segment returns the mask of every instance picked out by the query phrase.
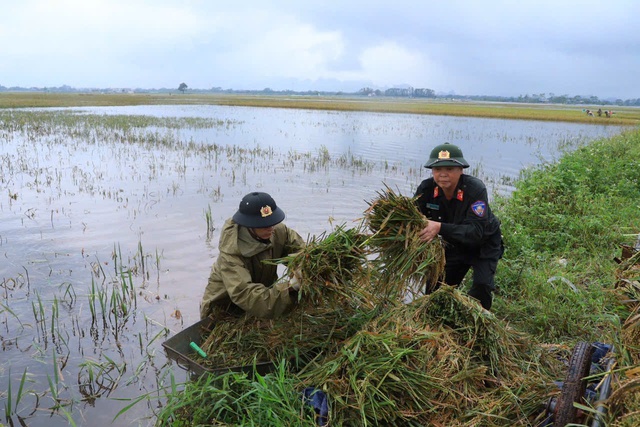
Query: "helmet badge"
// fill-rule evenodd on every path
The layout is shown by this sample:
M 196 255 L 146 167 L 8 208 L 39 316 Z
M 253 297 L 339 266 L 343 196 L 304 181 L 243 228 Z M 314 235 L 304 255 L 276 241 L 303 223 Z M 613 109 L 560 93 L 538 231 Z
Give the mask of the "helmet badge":
M 450 157 L 450 152 L 446 150 L 441 150 L 438 155 L 438 159 L 449 159 Z
M 268 205 L 265 206 L 260 209 L 261 216 L 264 217 L 262 218 L 272 215 L 272 208 Z

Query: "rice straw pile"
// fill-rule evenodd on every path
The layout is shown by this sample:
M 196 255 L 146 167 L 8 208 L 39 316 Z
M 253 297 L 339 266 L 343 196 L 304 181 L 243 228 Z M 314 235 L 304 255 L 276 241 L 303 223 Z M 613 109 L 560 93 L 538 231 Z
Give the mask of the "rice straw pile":
M 412 321 L 416 324 L 427 324 L 433 327 L 442 327 L 455 330 L 460 344 L 470 348 L 476 357 L 489 368 L 492 375 L 504 377 L 509 375 L 513 367 L 507 363 L 522 353 L 530 350 L 528 342 L 523 335 L 499 322 L 491 312 L 484 310 L 476 300 L 450 286 L 445 285 L 424 301 L 424 305 L 412 313 L 413 317 Z
M 368 227 L 373 233 L 368 240 L 368 245 L 380 255 L 376 260 L 376 270 L 381 274 L 380 285 L 380 291 L 388 295 L 402 295 L 407 289 L 407 284 L 415 283 L 420 285 L 421 291 L 435 289 L 443 273 L 445 261 L 443 245 L 438 238 L 430 242 L 422 242 L 419 238 L 419 233 L 426 225 L 426 219 L 419 211 L 415 203 L 415 198 L 403 196 L 386 187 L 385 191 L 378 194 L 378 198 L 368 203 L 369 207 L 365 212 L 364 220 Z M 400 289 L 388 285 L 399 285 Z
M 340 352 L 317 363 L 310 364 L 298 375 L 302 382 L 322 390 L 331 398 L 332 408 L 330 424 L 338 426 L 384 425 L 389 426 L 476 426 L 483 425 L 500 426 L 529 425 L 543 410 L 547 395 L 557 389 L 551 380 L 561 375 L 564 365 L 541 348 L 529 345 L 520 334 L 506 327 L 492 315 L 458 291 L 446 286 L 431 294 L 394 308 L 369 323 L 359 332 L 345 342 Z M 431 312 L 442 305 L 450 309 L 462 309 L 467 314 L 457 318 L 455 327 L 446 325 L 448 321 L 430 322 L 437 314 Z M 474 339 L 470 333 L 473 329 L 480 333 L 480 339 Z

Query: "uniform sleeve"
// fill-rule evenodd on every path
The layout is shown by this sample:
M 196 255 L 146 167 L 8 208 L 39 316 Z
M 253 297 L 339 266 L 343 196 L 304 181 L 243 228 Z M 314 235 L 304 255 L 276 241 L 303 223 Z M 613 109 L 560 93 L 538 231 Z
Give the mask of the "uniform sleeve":
M 225 253 L 220 253 L 220 276 L 231 301 L 246 312 L 256 317 L 265 318 L 274 318 L 279 316 L 286 312 L 293 304 L 293 299 L 289 296 L 288 283 L 276 283 L 273 287 L 268 287 L 261 283 L 255 283 L 251 281 L 251 275 L 248 269 L 247 269 L 241 256 Z
M 285 248 L 286 256 L 296 252 L 300 251 L 306 244 L 304 240 L 296 231 L 292 229 L 287 227 L 287 243 L 285 244 Z
M 453 244 L 457 244 L 469 247 L 478 247 L 483 243 L 484 237 L 490 233 L 488 229 L 492 227 L 490 218 L 492 217 L 489 206 L 486 188 L 483 188 L 473 194 L 467 194 L 468 198 L 464 203 L 465 212 L 461 223 L 454 224 L 450 223 L 441 223 L 440 235 L 447 241 Z

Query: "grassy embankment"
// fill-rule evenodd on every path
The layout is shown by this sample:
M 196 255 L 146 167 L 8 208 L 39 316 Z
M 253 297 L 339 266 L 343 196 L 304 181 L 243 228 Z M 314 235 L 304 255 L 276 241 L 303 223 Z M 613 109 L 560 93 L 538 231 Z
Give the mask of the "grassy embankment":
M 612 109 L 614 113 L 612 118 L 587 116 L 583 110 L 587 108 L 595 110 L 603 106 L 581 106 L 557 105 L 501 103 L 481 103 L 397 98 L 334 97 L 245 95 L 213 94 L 104 94 L 89 93 L 83 94 L 40 93 L 0 93 L 0 108 L 68 107 L 83 106 L 169 105 L 222 105 L 330 110 L 443 115 L 508 119 L 516 119 L 572 122 L 598 124 L 633 125 L 640 125 L 640 109 L 608 106 L 602 109 Z
M 500 288 L 496 312 L 524 330 L 549 342 L 571 343 L 578 340 L 618 341 L 622 311 L 614 288 L 617 265 L 612 259 L 621 255 L 621 244 L 633 245 L 640 231 L 640 131 L 634 130 L 612 138 L 597 141 L 564 156 L 556 163 L 523 173 L 516 185 L 516 190 L 508 200 L 501 200 L 496 207 L 503 222 L 503 232 L 507 250 L 498 275 Z

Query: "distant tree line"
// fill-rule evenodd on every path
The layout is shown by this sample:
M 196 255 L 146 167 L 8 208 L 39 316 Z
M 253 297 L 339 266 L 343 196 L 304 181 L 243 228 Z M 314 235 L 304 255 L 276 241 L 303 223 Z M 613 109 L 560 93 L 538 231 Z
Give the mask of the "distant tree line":
M 392 88 L 384 90 L 375 90 L 369 87 L 364 87 L 355 94 L 365 96 L 381 96 L 402 97 L 425 98 L 452 99 L 462 100 L 483 101 L 523 103 L 575 104 L 596 105 L 640 106 L 640 98 L 623 100 L 622 99 L 608 100 L 602 100 L 595 96 L 582 97 L 582 96 L 556 95 L 552 93 L 548 94 L 544 93 L 528 95 L 520 95 L 516 97 L 492 96 L 486 95 L 437 95 L 433 89 L 414 88 L 410 87 L 406 88 Z
M 508 102 L 531 103 L 569 104 L 582 105 L 607 105 L 630 106 L 640 106 L 640 98 L 623 100 L 621 99 L 600 99 L 596 96 L 582 96 L 578 95 L 574 96 L 566 95 L 560 95 L 540 93 L 541 94 L 523 95 L 516 97 L 484 96 L 471 96 L 457 97 L 471 100 L 486 101 Z
M 373 89 L 369 87 L 361 88 L 357 93 L 358 95 L 373 96 L 382 96 L 405 97 L 428 98 L 437 98 L 435 91 L 431 89 L 421 88 L 414 88 L 410 87 L 404 88 L 390 88 L 383 91 L 378 89 Z
M 209 89 L 189 89 L 190 93 L 266 94 L 271 95 L 324 96 L 357 96 L 380 97 L 400 97 L 459 100 L 523 103 L 535 103 L 595 105 L 640 106 L 640 98 L 623 100 L 619 99 L 600 99 L 596 96 L 584 96 L 556 95 L 552 93 L 527 94 L 514 97 L 483 95 L 469 95 L 437 94 L 433 89 L 406 87 L 396 87 L 383 90 L 365 87 L 355 92 L 329 91 L 313 91 L 274 90 L 270 88 L 256 90 L 244 90 L 224 89 L 220 87 L 213 87 Z M 176 88 L 143 89 L 139 88 L 93 88 L 89 89 L 85 88 L 79 89 L 66 85 L 58 87 L 31 88 L 17 87 L 7 87 L 0 85 L 0 92 L 47 92 L 56 93 L 60 92 L 77 93 L 118 93 L 122 92 L 133 93 L 168 93 L 175 92 Z M 176 90 L 184 93 L 188 86 L 183 81 Z

